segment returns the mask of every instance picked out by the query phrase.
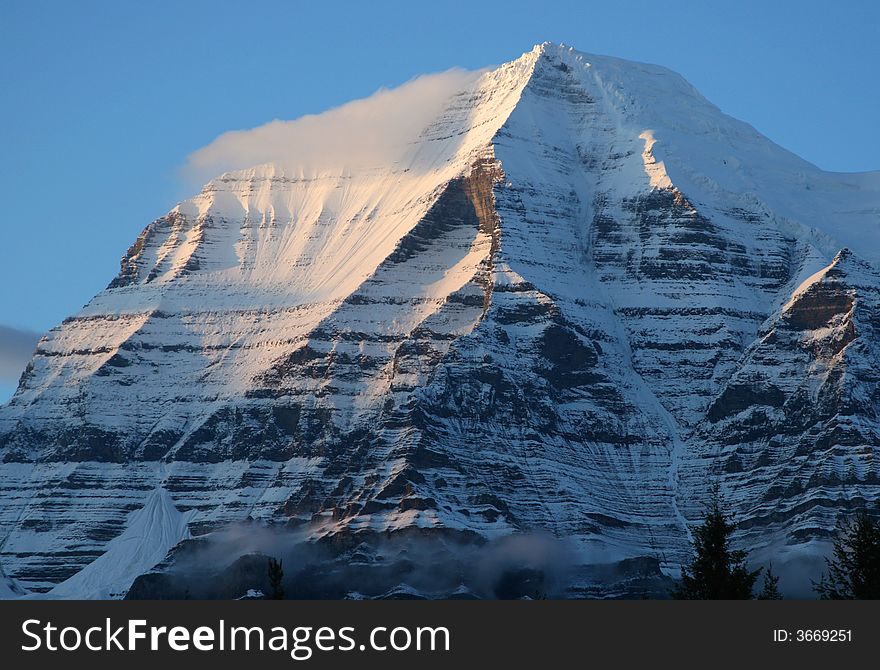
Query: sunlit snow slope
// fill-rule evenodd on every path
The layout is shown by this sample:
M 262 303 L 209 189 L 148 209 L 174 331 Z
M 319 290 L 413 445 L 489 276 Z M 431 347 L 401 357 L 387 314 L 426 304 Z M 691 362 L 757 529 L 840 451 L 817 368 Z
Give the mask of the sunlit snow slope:
M 878 497 L 880 274 L 880 174 L 825 174 L 720 111 L 670 70 L 544 45 L 486 74 L 446 104 L 395 165 L 307 173 L 270 165 L 225 174 L 143 230 L 110 286 L 41 341 L 13 399 L 0 413 L 0 565 L 15 588 L 70 594 L 115 596 L 129 574 L 95 581 L 105 550 L 152 558 L 174 536 L 198 535 L 245 518 L 305 525 L 313 536 L 354 536 L 419 528 L 493 537 L 538 528 L 572 540 L 584 564 L 654 555 L 673 573 L 688 550 L 688 526 L 698 519 L 709 486 L 719 482 L 739 524 L 739 540 L 760 553 L 791 556 L 816 552 L 843 511 Z M 130 540 L 161 512 L 160 537 L 134 552 Z

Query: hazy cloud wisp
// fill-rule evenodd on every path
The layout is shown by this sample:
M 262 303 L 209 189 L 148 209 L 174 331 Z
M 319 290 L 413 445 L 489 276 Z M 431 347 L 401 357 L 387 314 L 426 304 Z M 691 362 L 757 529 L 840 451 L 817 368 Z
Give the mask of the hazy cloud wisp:
M 0 382 L 17 382 L 20 376 L 33 354 L 41 335 L 38 333 L 0 325 Z
M 468 88 L 483 72 L 454 69 L 439 73 L 420 76 L 392 89 L 381 89 L 369 97 L 350 102 L 316 115 L 307 115 L 291 121 L 276 120 L 252 129 L 226 132 L 207 145 L 189 155 L 184 171 L 188 178 L 204 182 L 224 172 L 269 163 L 308 171 L 332 168 L 355 168 L 387 165 L 400 158 L 405 148 L 442 110 L 445 103 L 455 94 Z

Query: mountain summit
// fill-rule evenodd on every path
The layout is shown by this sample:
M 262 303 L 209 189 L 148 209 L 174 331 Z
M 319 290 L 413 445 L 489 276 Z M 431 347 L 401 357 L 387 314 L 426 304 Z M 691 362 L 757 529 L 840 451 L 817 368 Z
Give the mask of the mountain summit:
M 287 529 L 353 563 L 378 561 L 379 545 L 417 536 L 474 547 L 537 531 L 567 542 L 576 573 L 567 595 L 590 594 L 589 566 L 644 561 L 673 576 L 689 551 L 689 532 L 713 483 L 720 486 L 739 526 L 735 540 L 779 567 L 818 560 L 841 512 L 880 497 L 880 296 L 880 173 L 826 174 L 721 111 L 670 70 L 544 44 L 482 76 L 446 102 L 396 163 L 371 169 L 307 171 L 272 164 L 224 174 L 143 230 L 108 288 L 43 338 L 12 399 L 0 412 L 0 563 L 12 588 L 85 597 L 109 593 L 96 569 L 79 579 L 74 575 L 143 526 L 144 557 L 212 535 L 241 522 Z M 371 588 L 354 574 L 351 589 L 418 588 L 398 574 Z M 112 574 L 114 588 L 141 575 Z M 449 596 L 455 580 L 433 592 Z

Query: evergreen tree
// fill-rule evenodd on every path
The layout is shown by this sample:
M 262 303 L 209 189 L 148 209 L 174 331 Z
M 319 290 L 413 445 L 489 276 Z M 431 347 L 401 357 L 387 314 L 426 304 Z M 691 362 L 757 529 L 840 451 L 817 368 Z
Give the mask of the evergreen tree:
M 758 600 L 780 600 L 784 598 L 778 588 L 778 584 L 779 578 L 772 572 L 772 565 L 770 565 L 764 574 L 763 585 L 762 589 L 758 596 Z
M 711 503 L 704 517 L 703 524 L 694 531 L 694 555 L 689 565 L 683 568 L 681 582 L 678 587 L 672 594 L 673 598 L 695 600 L 736 599 L 750 599 L 754 597 L 752 592 L 760 570 L 750 571 L 745 568 L 746 552 L 730 549 L 730 536 L 735 528 L 727 519 L 721 508 L 720 496 L 716 488 L 713 492 Z
M 834 544 L 833 557 L 826 559 L 828 571 L 814 587 L 821 599 L 880 599 L 880 522 L 871 518 L 866 510 L 861 510 L 850 520 L 842 523 Z
M 271 599 L 279 600 L 284 598 L 284 591 L 282 586 L 283 576 L 282 561 L 270 557 L 268 563 L 268 570 L 269 582 L 271 590 Z

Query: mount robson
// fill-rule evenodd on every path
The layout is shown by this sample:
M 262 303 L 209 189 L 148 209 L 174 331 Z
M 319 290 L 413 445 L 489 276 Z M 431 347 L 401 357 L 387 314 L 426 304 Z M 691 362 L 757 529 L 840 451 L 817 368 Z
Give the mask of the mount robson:
M 691 537 L 716 489 L 736 527 L 732 540 L 756 568 L 772 564 L 785 594 L 808 597 L 842 517 L 878 502 L 880 484 L 880 173 L 826 173 L 721 112 L 678 75 L 663 68 L 543 44 L 499 68 L 476 74 L 441 103 L 393 161 L 372 166 L 308 169 L 275 162 L 224 174 L 145 228 L 122 259 L 120 274 L 82 309 L 42 337 L 11 401 L 0 410 L 0 593 L 9 598 L 234 598 L 268 592 L 267 559 L 281 559 L 287 598 L 666 597 L 692 552 Z

